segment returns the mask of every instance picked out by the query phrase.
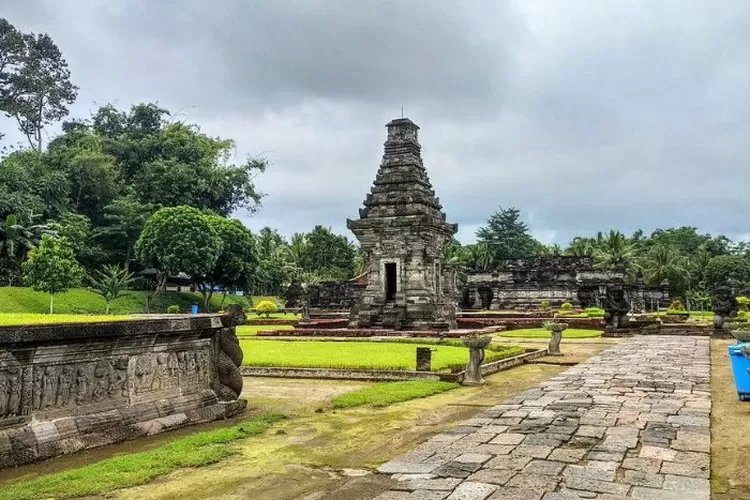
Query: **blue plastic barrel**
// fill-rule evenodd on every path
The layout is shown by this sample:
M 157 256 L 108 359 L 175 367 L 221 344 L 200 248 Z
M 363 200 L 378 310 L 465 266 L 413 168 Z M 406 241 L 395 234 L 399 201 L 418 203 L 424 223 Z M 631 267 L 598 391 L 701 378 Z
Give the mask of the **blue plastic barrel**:
M 191 314 L 195 315 L 198 314 L 199 308 L 198 304 L 192 304 L 191 307 Z
M 728 346 L 728 351 L 733 373 L 735 384 L 739 399 L 745 401 L 750 401 L 750 343 L 739 343 Z

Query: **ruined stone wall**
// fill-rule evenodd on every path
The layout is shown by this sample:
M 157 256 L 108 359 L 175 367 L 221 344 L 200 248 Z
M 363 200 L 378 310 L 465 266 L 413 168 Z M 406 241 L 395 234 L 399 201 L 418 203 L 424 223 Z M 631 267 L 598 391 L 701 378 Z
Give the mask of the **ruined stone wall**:
M 311 308 L 336 310 L 343 309 L 351 309 L 358 301 L 366 285 L 352 282 L 325 282 L 314 285 L 309 285 L 308 291 Z
M 528 309 L 538 309 L 543 300 L 553 307 L 558 307 L 565 301 L 579 307 L 599 306 L 608 286 L 624 286 L 629 301 L 633 303 L 633 309 L 639 311 L 657 307 L 669 299 L 669 295 L 665 287 L 646 287 L 642 285 L 624 285 L 624 273 L 620 271 L 608 271 L 596 269 L 591 259 L 587 257 L 557 256 L 541 256 L 529 258 L 503 261 L 495 270 L 470 273 L 462 291 L 461 305 L 465 308 L 502 310 L 509 309 L 521 310 Z
M 102 445 L 160 432 L 172 428 L 231 416 L 244 409 L 246 402 L 238 399 L 242 386 L 242 378 L 239 372 L 242 356 L 234 330 L 234 323 L 229 316 L 197 316 L 191 317 L 146 319 L 113 322 L 0 327 L 0 467 L 14 466 Z

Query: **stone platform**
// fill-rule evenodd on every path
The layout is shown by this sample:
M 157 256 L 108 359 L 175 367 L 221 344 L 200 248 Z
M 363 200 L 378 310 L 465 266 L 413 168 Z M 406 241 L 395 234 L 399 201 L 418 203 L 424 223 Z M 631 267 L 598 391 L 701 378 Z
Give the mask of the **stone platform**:
M 201 315 L 146 318 L 121 321 L 0 327 L 0 467 L 15 466 L 55 456 L 164 431 L 168 429 L 232 416 L 245 408 L 246 401 L 238 398 L 242 388 L 242 377 L 239 371 L 242 355 L 235 333 L 236 318 L 232 316 Z
M 530 390 L 525 391 L 459 426 L 437 435 L 411 452 L 381 466 L 379 472 L 392 474 L 397 486 L 389 492 L 379 495 L 376 500 L 565 500 L 579 498 L 609 500 L 708 500 L 710 496 L 710 371 L 709 340 L 703 337 L 644 336 L 630 338 Z

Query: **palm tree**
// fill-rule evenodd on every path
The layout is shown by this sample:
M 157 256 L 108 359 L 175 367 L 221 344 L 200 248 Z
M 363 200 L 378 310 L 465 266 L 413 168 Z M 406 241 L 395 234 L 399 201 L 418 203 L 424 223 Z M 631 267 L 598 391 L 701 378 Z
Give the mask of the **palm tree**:
M 11 214 L 6 217 L 5 221 L 0 221 L 0 253 L 4 253 L 9 257 L 23 259 L 28 251 L 36 246 L 40 242 L 42 234 L 55 234 L 46 224 L 34 224 L 27 226 L 20 222 L 15 214 Z M 39 216 L 32 216 L 31 220 Z
M 608 234 L 604 235 L 598 232 L 593 253 L 597 267 L 603 269 L 612 270 L 619 269 L 627 271 L 636 266 L 635 261 L 636 254 L 635 247 L 624 234 L 614 230 L 610 230 Z
M 702 288 L 706 285 L 706 271 L 713 256 L 707 249 L 706 247 L 702 245 L 695 254 L 688 259 L 687 265 L 690 275 L 691 286 Z
M 685 257 L 681 255 L 677 249 L 671 246 L 663 245 L 656 245 L 650 249 L 644 258 L 642 266 L 644 272 L 644 276 L 648 284 L 657 285 L 667 280 L 673 287 L 678 287 L 685 281 L 689 274 L 687 269 Z
M 354 278 L 358 277 L 364 274 L 368 270 L 369 266 L 369 262 L 367 254 L 363 251 L 361 247 L 358 247 L 355 257 L 355 263 Z
M 475 270 L 486 271 L 492 268 L 494 264 L 494 259 L 493 254 L 489 246 L 482 243 L 466 245 L 467 256 L 466 260 L 469 268 Z
M 110 307 L 110 303 L 118 298 L 127 288 L 133 280 L 133 274 L 126 267 L 122 267 L 118 265 L 105 265 L 102 269 L 95 272 L 89 279 L 91 283 L 90 290 L 101 296 L 105 301 L 106 307 L 105 314 L 109 314 Z
M 558 244 L 553 244 L 551 245 L 543 245 L 540 253 L 541 255 L 554 256 L 559 256 L 564 254 L 562 247 Z
M 595 247 L 593 238 L 575 237 L 565 250 L 565 254 L 567 255 L 579 257 L 589 257 L 593 256 Z

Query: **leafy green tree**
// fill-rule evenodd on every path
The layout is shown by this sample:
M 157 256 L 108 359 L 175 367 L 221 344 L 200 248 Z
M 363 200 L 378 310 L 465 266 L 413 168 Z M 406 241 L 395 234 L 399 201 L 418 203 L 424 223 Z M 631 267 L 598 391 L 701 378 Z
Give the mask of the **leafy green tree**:
M 51 169 L 45 162 L 45 155 L 32 150 L 28 149 L 15 152 L 0 160 L 0 218 L 4 218 L 11 214 L 39 214 L 45 218 L 57 217 L 68 209 L 68 184 L 64 174 Z
M 212 272 L 223 249 L 223 244 L 218 234 L 201 210 L 188 206 L 159 208 L 148 220 L 135 245 L 135 251 L 138 258 L 144 265 L 152 267 L 159 271 L 155 293 L 162 288 L 168 276 L 175 276 L 180 273 L 186 273 L 197 283 L 204 282 L 206 277 Z M 151 294 L 147 306 L 150 311 Z
M 223 248 L 214 268 L 206 278 L 211 285 L 220 285 L 224 290 L 224 296 L 222 302 L 222 306 L 228 290 L 244 288 L 247 282 L 251 280 L 258 265 L 258 258 L 253 235 L 239 220 L 226 218 L 221 216 L 207 216 L 208 222 L 217 233 L 223 244 Z M 204 308 L 208 309 L 213 291 L 213 286 L 207 289 L 204 285 L 201 290 L 204 300 Z
M 86 216 L 72 212 L 68 212 L 56 221 L 49 221 L 48 228 L 60 237 L 64 237 L 73 249 L 76 258 L 85 268 L 92 268 L 102 261 L 106 260 L 106 254 L 100 245 L 94 240 L 94 236 L 90 221 Z
M 133 274 L 127 268 L 116 265 L 105 265 L 101 270 L 97 270 L 89 279 L 91 284 L 89 289 L 101 296 L 105 301 L 106 306 L 105 310 L 105 314 L 109 314 L 111 302 L 119 298 L 133 281 Z
M 29 252 L 27 260 L 22 265 L 23 270 L 24 282 L 29 285 L 35 290 L 48 293 L 50 297 L 49 314 L 54 313 L 54 295 L 63 292 L 79 284 L 84 271 L 75 259 L 73 250 L 64 238 L 57 238 L 47 234 L 43 236 L 40 244 Z
M 480 227 L 477 232 L 478 243 L 486 245 L 491 252 L 495 262 L 502 260 L 524 258 L 532 256 L 538 247 L 538 243 L 529 233 L 528 226 L 520 220 L 520 210 L 513 207 L 506 209 L 501 208 L 496 213 L 490 216 L 486 226 Z
M 53 141 L 55 150 L 73 152 L 82 157 L 76 166 L 68 159 L 67 170 L 72 178 L 79 179 L 79 184 L 91 192 L 90 179 L 110 179 L 109 163 L 113 164 L 119 180 L 141 203 L 164 206 L 189 205 L 227 216 L 241 207 L 254 212 L 263 196 L 255 187 L 255 177 L 266 169 L 267 163 L 263 158 L 248 158 L 242 163 L 233 163 L 234 141 L 207 136 L 195 125 L 178 121 L 171 121 L 169 112 L 156 104 L 136 104 L 127 112 L 120 111 L 111 105 L 104 106 L 94 113 L 91 120 L 65 123 L 64 134 Z M 93 201 L 108 204 L 113 198 L 110 192 L 93 192 L 98 195 Z M 109 187 L 109 183 L 103 181 L 99 184 L 102 191 Z
M 750 259 L 741 256 L 731 255 L 720 255 L 711 259 L 706 270 L 706 284 L 711 290 L 721 286 L 727 286 L 737 288 L 743 287 L 750 284 Z
M 700 289 L 692 290 L 688 296 L 690 301 L 690 304 L 698 307 L 701 312 L 704 313 L 708 310 L 711 304 L 712 299 L 711 295 L 708 291 Z
M 117 199 L 105 207 L 103 217 L 105 221 L 104 225 L 97 228 L 95 232 L 96 238 L 101 242 L 102 246 L 110 252 L 112 258 L 128 266 L 133 259 L 134 251 L 134 246 L 147 220 L 155 210 L 152 205 L 140 203 L 132 194 Z
M 22 276 L 21 261 L 16 258 L 10 257 L 0 254 L 0 286 L 13 286 L 19 283 Z
M 0 18 L 0 111 L 15 119 L 33 149 L 42 152 L 43 142 L 43 131 L 45 127 L 60 120 L 68 114 L 68 106 L 73 103 L 77 95 L 77 87 L 71 83 L 68 66 L 59 49 L 48 34 L 21 33 L 4 18 Z
M 318 225 L 305 237 L 306 243 L 301 252 L 300 259 L 301 266 L 304 271 L 316 273 L 322 277 L 335 280 L 343 280 L 351 278 L 354 272 L 356 251 L 355 247 L 345 236 L 336 234 L 329 228 Z

